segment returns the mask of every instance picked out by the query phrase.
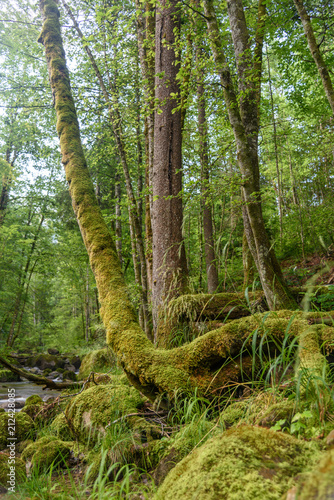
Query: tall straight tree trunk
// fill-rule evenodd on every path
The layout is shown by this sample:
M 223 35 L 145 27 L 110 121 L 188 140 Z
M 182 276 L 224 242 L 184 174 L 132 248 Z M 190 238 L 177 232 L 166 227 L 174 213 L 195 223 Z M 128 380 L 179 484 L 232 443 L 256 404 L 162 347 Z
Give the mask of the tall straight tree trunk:
M 282 246 L 283 234 L 283 215 L 282 192 L 282 186 L 280 173 L 279 166 L 278 152 L 276 123 L 274 105 L 273 94 L 272 90 L 270 66 L 269 55 L 267 51 L 267 57 L 268 77 L 270 97 L 271 108 L 273 123 L 274 148 L 275 163 L 276 167 L 277 183 L 277 189 L 279 212 L 280 234 L 280 242 Z
M 261 78 L 258 74 L 253 75 L 255 70 L 250 51 L 250 42 L 242 4 L 241 0 L 228 1 L 228 11 L 237 66 L 240 97 L 239 103 L 236 95 L 231 75 L 222 47 L 220 34 L 212 0 L 204 0 L 204 8 L 211 44 L 222 85 L 229 118 L 236 142 L 239 166 L 242 178 L 243 220 L 249 248 L 254 259 L 269 308 L 272 310 L 284 308 L 296 308 L 297 304 L 292 298 L 284 281 L 282 273 L 266 231 L 263 218 L 260 191 L 260 181 L 258 157 L 258 99 L 254 82 L 255 78 Z
M 153 195 L 152 220 L 153 242 L 153 281 L 152 290 L 153 318 L 155 330 L 155 341 L 157 339 L 158 316 L 167 300 L 181 293 L 185 285 L 187 268 L 184 244 L 182 233 L 183 214 L 182 201 L 182 151 L 181 111 L 177 107 L 179 103 L 176 96 L 180 97 L 180 88 L 176 78 L 179 67 L 179 63 L 175 48 L 175 35 L 178 31 L 180 26 L 179 3 L 175 0 L 160 0 L 157 7 L 156 24 L 155 68 L 156 78 L 156 106 L 154 128 L 154 156 L 152 181 Z
M 207 126 L 205 104 L 205 93 L 203 81 L 204 77 L 203 70 L 200 70 L 199 81 L 197 87 L 198 109 L 198 125 L 200 148 L 201 176 L 201 186 L 203 210 L 203 219 L 204 247 L 206 268 L 208 292 L 213 293 L 217 290 L 219 282 L 218 277 L 217 264 L 214 246 L 214 241 L 212 215 L 212 204 L 209 192 L 210 175 L 209 168 L 208 142 L 207 137 Z M 199 60 L 199 49 L 197 56 Z
M 138 50 L 143 83 L 145 106 L 145 130 L 144 134 L 145 138 L 146 168 L 145 179 L 147 192 L 145 203 L 145 224 L 146 258 L 148 290 L 151 294 L 152 286 L 153 261 L 152 252 L 152 226 L 151 215 L 153 202 L 152 189 L 153 164 L 154 156 L 154 89 L 155 83 L 154 72 L 155 68 L 154 53 L 155 21 L 155 9 L 149 0 L 145 0 L 144 4 L 138 0 L 136 0 L 137 15 L 136 19 Z
M 122 268 L 123 265 L 122 248 L 122 233 L 121 210 L 121 193 L 120 174 L 116 172 L 115 179 L 115 238 L 116 248 L 119 259 Z
M 15 330 L 21 307 L 21 303 L 25 288 L 32 258 L 35 250 L 39 234 L 43 224 L 44 220 L 44 214 L 42 214 L 41 218 L 34 236 L 31 245 L 24 269 L 20 278 L 20 284 L 17 296 L 15 302 L 13 316 L 11 325 L 9 333 L 7 339 L 7 344 L 10 348 L 13 344 L 15 336 Z M 29 282 L 31 275 L 30 273 Z
M 321 78 L 324 89 L 333 114 L 334 114 L 334 91 L 332 81 L 328 69 L 324 60 L 320 52 L 314 33 L 310 19 L 309 15 L 308 15 L 302 0 L 293 0 L 303 25 L 304 33 L 307 40 L 308 45 L 309 49 L 317 67 L 319 74 Z

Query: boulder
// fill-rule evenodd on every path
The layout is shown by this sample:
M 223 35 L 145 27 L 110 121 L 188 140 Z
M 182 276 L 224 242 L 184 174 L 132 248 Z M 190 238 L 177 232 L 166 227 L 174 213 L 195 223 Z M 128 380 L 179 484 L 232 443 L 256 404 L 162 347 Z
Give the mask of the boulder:
M 77 377 L 74 371 L 70 370 L 65 370 L 62 375 L 63 375 L 63 380 L 66 380 L 77 381 Z
M 20 376 L 16 374 L 11 371 L 6 369 L 2 369 L 1 371 L 0 369 L 0 382 L 13 382 L 20 381 Z
M 105 349 L 96 350 L 92 351 L 83 358 L 80 368 L 78 377 L 80 381 L 81 380 L 88 377 L 91 372 L 95 372 L 104 373 L 109 371 L 115 364 L 115 358 L 110 349 L 104 348 Z
M 329 500 L 334 498 L 334 450 L 329 450 L 322 458 L 313 471 L 306 476 L 306 480 L 303 481 L 301 485 L 295 489 L 295 496 L 290 498 L 301 500 Z
M 47 350 L 48 354 L 53 355 L 59 355 L 60 353 L 58 349 L 54 348 L 50 348 Z
M 39 405 L 43 404 L 43 402 L 42 398 L 38 395 L 32 395 L 27 398 L 25 402 L 25 406 L 38 404 Z
M 73 371 L 71 372 L 75 373 L 76 369 L 74 366 L 74 365 L 67 363 L 65 363 L 64 367 L 64 371 Z
M 136 389 L 127 385 L 120 384 L 118 385 L 96 385 L 85 390 L 73 398 L 68 404 L 65 410 L 66 418 L 74 432 L 80 438 L 85 441 L 89 436 L 92 441 L 97 441 L 100 435 L 105 435 L 106 431 L 106 426 L 125 415 L 132 413 L 137 413 L 139 408 L 143 406 L 145 400 Z
M 26 470 L 24 461 L 19 458 L 20 457 L 15 456 L 15 460 L 13 465 L 13 459 L 10 454 L 10 452 L 0 452 L 0 485 L 8 489 L 11 485 L 7 482 L 11 479 L 11 474 L 12 474 L 14 486 L 15 485 L 20 482 L 23 482 L 26 478 Z
M 292 485 L 296 476 L 309 468 L 319 459 L 320 453 L 319 449 L 320 445 L 314 442 L 305 442 L 288 435 L 264 428 L 246 425 L 242 425 L 230 429 L 215 436 L 187 456 L 171 470 L 155 495 L 155 500 L 217 500 L 236 500 L 241 498 L 245 500 L 280 500 L 282 496 Z
M 52 433 L 60 439 L 65 440 L 72 440 L 74 436 L 69 427 L 68 422 L 64 414 L 65 413 L 60 413 L 52 422 L 50 426 L 50 429 Z
M 43 370 L 48 369 L 54 370 L 56 367 L 56 357 L 52 355 L 48 354 L 40 354 L 35 357 L 33 366 L 35 366 L 43 371 Z
M 80 357 L 76 355 L 77 356 L 73 356 L 70 358 L 70 362 L 72 366 L 73 365 L 77 371 L 79 369 L 81 365 L 81 361 Z
M 12 419 L 9 413 L 0 413 L 0 451 L 6 448 L 9 441 L 8 440 L 9 437 L 16 437 L 16 443 L 24 440 L 29 438 L 35 429 L 35 425 L 33 420 L 25 413 L 21 411 L 21 412 L 15 414 L 15 423 L 16 424 L 12 425 Z M 13 426 L 15 430 L 13 431 Z
M 26 466 L 28 470 L 33 469 L 39 472 L 48 470 L 50 466 L 57 467 L 66 465 L 66 459 L 69 457 L 71 449 L 71 443 L 67 443 L 60 440 L 53 436 L 45 436 L 40 439 L 27 446 L 24 450 L 21 457 L 27 463 Z

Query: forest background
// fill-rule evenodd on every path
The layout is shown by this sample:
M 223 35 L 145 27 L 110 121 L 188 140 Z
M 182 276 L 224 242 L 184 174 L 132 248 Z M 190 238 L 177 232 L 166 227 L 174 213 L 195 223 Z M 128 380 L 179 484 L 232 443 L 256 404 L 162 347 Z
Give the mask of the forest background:
M 166 97 L 154 95 L 145 67 L 163 81 L 165 69 L 159 74 L 151 68 L 156 54 L 152 28 L 155 12 L 155 3 L 74 1 L 69 5 L 60 2 L 62 31 L 85 154 L 100 208 L 107 225 L 115 233 L 117 252 L 132 300 L 147 336 L 152 337 L 151 300 L 152 274 L 160 272 L 170 248 L 175 246 L 176 271 L 183 269 L 185 280 L 171 276 L 164 298 L 186 292 L 250 292 L 261 288 L 256 267 L 249 258 L 242 215 L 244 203 L 239 191 L 243 181 L 238 164 L 235 136 L 231 127 L 217 60 L 212 54 L 206 27 L 207 16 L 199 3 L 181 3 L 178 12 L 178 25 L 172 29 L 176 49 L 174 62 L 176 90 L 170 97 L 172 116 L 179 117 L 182 134 L 182 156 L 172 168 L 177 190 L 169 198 L 173 207 L 171 225 L 179 228 L 179 234 L 160 251 L 160 263 L 152 266 L 152 206 L 156 200 L 152 193 L 150 134 L 152 112 L 156 121 L 165 117 L 164 106 L 159 107 Z M 72 208 L 67 184 L 63 175 L 54 124 L 55 118 L 43 47 L 36 43 L 42 24 L 39 9 L 32 1 L 21 4 L 2 0 L 0 25 L 1 101 L 0 126 L 1 172 L 0 225 L 0 338 L 2 345 L 39 349 L 56 346 L 73 350 L 90 344 L 105 342 L 105 331 L 99 316 L 100 307 L 96 285 Z M 261 200 L 265 227 L 277 256 L 285 265 L 285 278 L 288 285 L 301 284 L 307 274 L 306 260 L 308 255 L 330 253 L 333 243 L 333 111 L 320 74 L 310 51 L 294 2 L 251 2 L 244 2 L 250 52 L 256 49 L 259 23 L 259 6 L 265 5 L 264 20 L 258 151 Z M 312 20 L 313 30 L 326 68 L 333 67 L 333 26 L 331 2 L 306 2 L 305 7 Z M 240 65 L 235 55 L 226 5 L 215 6 L 225 53 L 241 104 L 247 92 L 240 85 Z M 192 339 L 186 330 L 170 339 L 175 346 Z M 153 235 L 168 232 L 166 227 L 153 224 Z M 144 284 L 143 261 L 147 267 L 147 280 Z M 256 72 L 252 82 L 257 84 L 259 77 Z

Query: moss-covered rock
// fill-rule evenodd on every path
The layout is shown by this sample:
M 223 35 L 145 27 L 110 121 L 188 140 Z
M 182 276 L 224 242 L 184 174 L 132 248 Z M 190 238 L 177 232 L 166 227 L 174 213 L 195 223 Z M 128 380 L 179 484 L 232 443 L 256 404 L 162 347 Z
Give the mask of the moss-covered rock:
M 279 500 L 282 495 L 293 484 L 295 476 L 310 467 L 315 461 L 319 453 L 317 444 L 303 442 L 283 433 L 278 433 L 268 429 L 244 425 L 230 429 L 212 438 L 181 461 L 168 475 L 154 498 L 158 500 L 189 500 L 195 498 L 199 500 L 238 500 L 242 498 L 246 500 Z
M 12 372 L 12 371 L 4 369 L 0 370 L 0 382 L 13 382 L 20 381 L 20 376 L 17 374 Z
M 22 414 L 22 412 L 28 415 L 35 421 L 36 418 L 39 413 L 40 413 L 43 406 L 44 405 L 36 404 L 29 404 L 28 406 L 24 406 L 21 412 Z
M 9 453 L 0 452 L 0 484 L 8 489 L 11 485 L 9 481 L 13 481 L 14 488 L 17 482 L 23 482 L 26 478 L 25 462 L 15 455 L 15 459 L 12 458 Z
M 83 379 L 88 377 L 91 372 L 97 372 L 104 373 L 109 371 L 115 364 L 115 358 L 111 352 L 109 348 L 104 348 L 99 350 L 95 350 L 86 355 L 82 360 L 78 376 L 79 380 Z
M 246 418 L 250 406 L 249 401 L 238 401 L 231 404 L 226 408 L 223 411 L 220 416 L 220 422 L 226 429 L 234 425 L 238 422 Z
M 73 433 L 72 433 L 65 416 L 64 413 L 60 413 L 52 422 L 50 426 L 50 431 L 54 434 L 59 438 L 63 440 L 71 440 L 73 437 Z
M 0 451 L 7 447 L 8 441 L 8 437 L 13 435 L 11 433 L 12 431 L 17 443 L 26 439 L 29 438 L 34 431 L 35 425 L 33 420 L 25 413 L 20 412 L 15 414 L 15 423 L 13 424 L 10 414 L 6 413 L 0 413 Z
M 67 458 L 69 457 L 71 449 L 71 443 L 62 441 L 53 436 L 45 436 L 26 447 L 22 454 L 22 459 L 28 463 L 28 469 L 32 468 L 39 471 L 50 469 L 50 466 L 57 467 L 65 464 Z
M 160 485 L 170 470 L 186 456 L 200 443 L 202 444 L 215 434 L 215 432 L 221 433 L 221 428 L 213 421 L 197 421 L 195 420 L 184 427 L 173 435 L 168 439 L 163 439 L 156 441 L 154 447 L 150 451 L 150 459 L 153 469 L 153 478 L 156 485 Z
M 17 444 L 16 449 L 19 452 L 17 453 L 22 453 L 28 446 L 34 442 L 32 439 L 29 439 L 22 441 Z
M 63 380 L 66 380 L 77 381 L 77 376 L 74 371 L 68 370 L 64 370 L 63 375 Z
M 34 395 L 30 396 L 26 399 L 25 404 L 21 412 L 22 414 L 22 412 L 28 415 L 35 421 L 36 416 L 40 413 L 44 403 L 42 399 L 39 395 Z
M 266 409 L 258 417 L 256 421 L 258 424 L 269 427 L 273 426 L 277 421 L 281 420 L 285 420 L 289 425 L 296 410 L 296 406 L 294 400 L 282 400 L 271 405 Z
M 39 354 L 33 358 L 31 362 L 32 366 L 36 366 L 37 367 L 43 371 L 47 369 L 53 370 L 57 367 L 56 366 L 57 357 L 53 355 L 47 354 Z
M 89 434 L 92 440 L 98 439 L 98 433 L 104 435 L 106 426 L 126 414 L 132 413 L 136 413 L 145 401 L 141 396 L 137 390 L 132 387 L 120 384 L 121 385 L 103 385 L 91 387 L 72 399 L 65 410 L 66 417 L 77 436 L 86 439 Z
M 42 398 L 38 395 L 32 395 L 27 398 L 25 402 L 25 406 L 34 405 L 39 404 L 37 405 L 42 405 L 43 403 L 43 402 Z
M 299 500 L 328 500 L 334 498 L 334 450 L 330 450 L 322 457 L 320 461 L 311 473 L 308 474 L 300 486 L 296 488 L 296 494 L 295 498 Z
M 80 368 L 81 362 L 81 360 L 79 356 L 75 355 L 70 357 L 70 361 L 71 365 L 73 365 L 74 366 L 76 370 Z
M 287 399 L 277 400 L 271 393 L 261 393 L 242 401 L 238 401 L 234 402 L 224 409 L 220 416 L 220 423 L 227 429 L 239 423 L 250 424 L 254 424 L 269 427 L 273 426 L 278 420 L 286 420 L 286 424 L 290 423 L 293 416 L 296 411 L 295 402 Z

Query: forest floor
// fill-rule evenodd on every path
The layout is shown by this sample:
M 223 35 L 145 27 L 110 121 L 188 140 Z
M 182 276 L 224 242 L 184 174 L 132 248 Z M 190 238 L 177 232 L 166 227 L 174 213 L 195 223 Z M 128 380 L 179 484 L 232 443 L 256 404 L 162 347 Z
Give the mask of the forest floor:
M 215 403 L 196 393 L 181 401 L 173 412 L 161 411 L 130 385 L 122 372 L 115 366 L 110 374 L 110 359 L 101 364 L 101 350 L 87 354 L 87 372 L 100 372 L 101 376 L 87 386 L 85 390 L 60 404 L 56 414 L 40 423 L 33 440 L 26 441 L 23 457 L 29 472 L 36 470 L 27 482 L 21 485 L 17 495 L 0 493 L 0 500 L 64 500 L 86 498 L 93 500 L 105 500 L 109 498 L 139 500 L 160 500 L 202 498 L 217 500 L 221 498 L 293 500 L 301 493 L 300 500 L 316 500 L 323 485 L 334 495 L 334 373 L 330 347 L 327 375 L 313 371 L 313 367 L 301 370 L 301 347 L 292 349 L 288 343 L 276 359 L 265 360 L 266 365 L 253 377 L 236 384 L 231 392 Z M 282 264 L 285 276 L 291 286 L 334 285 L 334 247 L 323 254 L 315 253 L 300 261 L 286 259 Z M 55 453 L 55 461 L 65 451 L 64 461 L 48 472 L 41 468 L 36 457 Z M 325 307 L 333 302 L 332 286 L 325 303 L 313 301 L 316 309 L 327 311 Z M 41 408 L 36 404 L 23 410 L 35 422 Z M 217 495 L 207 494 L 205 488 L 211 488 L 210 481 L 216 481 L 215 476 L 220 477 Z M 312 488 L 324 467 L 331 473 L 319 481 L 319 489 L 313 492 Z M 91 429 L 99 429 L 100 437 L 91 443 Z M 207 459 L 212 456 L 217 458 L 209 468 Z M 317 347 L 320 361 L 326 358 Z M 107 483 L 106 470 L 111 470 Z M 241 489 L 238 498 L 235 488 Z M 236 456 L 241 457 L 235 465 Z
M 334 247 L 332 244 L 325 253 L 320 253 L 316 252 L 305 257 L 305 259 L 296 261 L 293 257 L 282 261 L 281 264 L 284 275 L 289 285 L 294 286 L 304 286 L 308 284 L 313 285 L 329 285 L 334 284 Z

